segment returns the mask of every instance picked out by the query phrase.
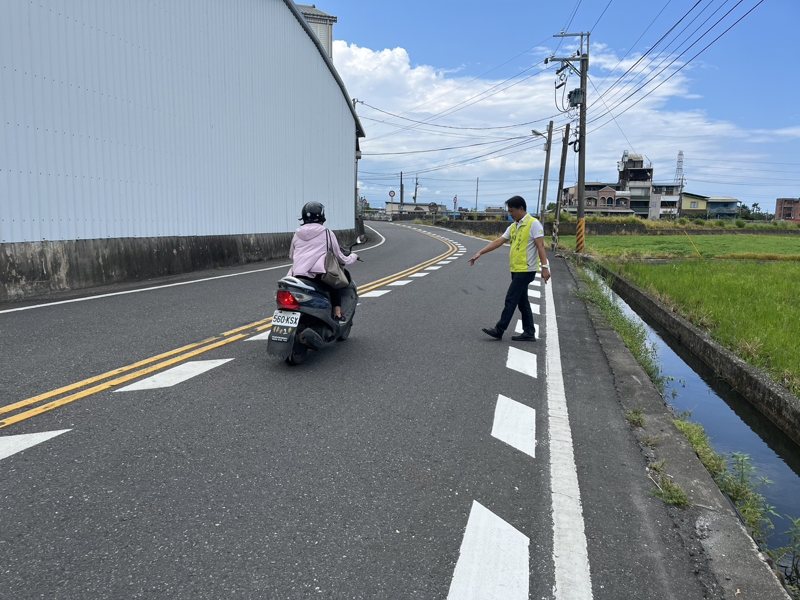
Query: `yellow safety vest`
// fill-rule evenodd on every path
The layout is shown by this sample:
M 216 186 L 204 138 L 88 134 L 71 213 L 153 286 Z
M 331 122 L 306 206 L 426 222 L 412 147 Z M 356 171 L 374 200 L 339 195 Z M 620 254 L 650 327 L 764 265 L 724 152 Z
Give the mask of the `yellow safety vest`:
M 536 219 L 527 213 L 520 222 L 512 224 L 510 231 L 510 238 L 511 250 L 509 255 L 511 272 L 521 272 L 538 271 L 539 267 L 539 258 L 534 245 L 534 255 L 532 264 L 529 264 L 528 258 L 528 251 L 531 233 L 531 228 Z

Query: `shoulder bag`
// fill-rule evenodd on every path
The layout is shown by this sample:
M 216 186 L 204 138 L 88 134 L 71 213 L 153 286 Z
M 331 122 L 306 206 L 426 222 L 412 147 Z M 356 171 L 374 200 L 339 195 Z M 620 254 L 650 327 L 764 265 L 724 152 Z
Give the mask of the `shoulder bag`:
M 349 281 L 332 247 L 330 236 L 330 232 L 326 230 L 326 249 L 327 247 L 324 263 L 325 269 L 325 273 L 321 275 L 321 281 L 327 285 L 335 289 L 341 289 L 349 286 Z

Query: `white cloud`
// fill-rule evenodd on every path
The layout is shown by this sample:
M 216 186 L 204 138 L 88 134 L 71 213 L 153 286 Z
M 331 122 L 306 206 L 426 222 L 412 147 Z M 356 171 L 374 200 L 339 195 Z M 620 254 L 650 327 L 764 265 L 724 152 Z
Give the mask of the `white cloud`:
M 514 80 L 478 79 L 426 65 L 414 65 L 405 48 L 374 50 L 335 40 L 333 60 L 351 96 L 379 109 L 417 121 L 430 121 L 425 126 L 385 114 L 359 103 L 357 110 L 368 136 L 360 144 L 364 155 L 359 166 L 361 192 L 376 206 L 386 200 L 389 189 L 398 190 L 400 170 L 404 172 L 408 202 L 413 192 L 415 174 L 419 173 L 421 202 L 460 195 L 468 206 L 474 204 L 476 179 L 480 177 L 479 204 L 499 205 L 509 196 L 520 193 L 533 201 L 543 168 L 542 140 L 531 135 L 531 128 L 544 132 L 551 117 L 558 128 L 570 119 L 555 108 L 562 91 L 554 92 L 555 66 L 536 65 Z M 742 170 L 732 167 L 732 160 L 767 160 L 768 151 L 763 143 L 777 136 L 792 140 L 800 136 L 799 126 L 770 131 L 748 131 L 732 123 L 714 119 L 699 107 L 698 95 L 691 91 L 691 67 L 665 79 L 680 63 L 676 63 L 639 92 L 633 91 L 664 66 L 649 67 L 644 59 L 624 80 L 605 96 L 608 108 L 596 100 L 598 94 L 591 84 L 587 150 L 587 180 L 616 181 L 616 163 L 626 149 L 643 154 L 654 164 L 656 181 L 672 181 L 679 149 L 684 152 L 684 169 L 691 191 L 716 195 L 738 196 L 746 202 L 759 201 L 765 207 L 779 193 L 773 187 L 756 197 L 745 196 L 753 191 L 740 185 L 749 180 Z M 621 58 L 608 48 L 600 45 L 593 49 L 590 77 L 597 90 L 606 91 L 638 58 Z M 554 135 L 548 200 L 555 200 L 560 152 L 560 132 Z M 379 153 L 434 149 L 486 142 L 494 145 L 406 155 L 383 155 Z M 476 157 L 519 142 L 502 140 L 518 136 L 530 136 L 522 148 L 505 150 L 492 157 Z M 577 176 L 571 149 L 564 183 L 572 184 Z M 445 128 L 440 126 L 476 128 L 524 123 L 516 128 L 482 130 Z M 563 90 L 579 87 L 578 76 L 572 75 Z M 617 106 L 630 93 L 633 98 Z

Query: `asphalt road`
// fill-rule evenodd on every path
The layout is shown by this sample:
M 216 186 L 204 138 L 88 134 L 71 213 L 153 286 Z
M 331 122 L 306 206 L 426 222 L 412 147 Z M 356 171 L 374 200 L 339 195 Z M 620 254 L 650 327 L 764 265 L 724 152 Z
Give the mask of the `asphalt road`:
M 566 266 L 554 256 L 551 285 L 530 286 L 540 338 L 536 343 L 494 341 L 479 331 L 496 323 L 508 281 L 507 248 L 500 248 L 469 268 L 467 258 L 486 242 L 444 230 L 379 223 L 352 272 L 359 284 L 385 294 L 361 297 L 350 339 L 313 355 L 298 368 L 268 358 L 264 339 L 249 340 L 274 309 L 275 283 L 289 268 L 282 261 L 106 290 L 104 296 L 78 296 L 58 305 L 0 305 L 0 408 L 45 394 L 45 398 L 0 414 L 2 420 L 66 397 L 71 401 L 0 428 L 0 598 L 599 598 L 703 598 L 703 589 L 664 505 L 652 496 L 642 457 L 615 398 L 613 377 Z M 168 366 L 195 364 L 208 369 L 168 387 L 123 391 L 124 387 L 168 370 L 141 372 L 148 359 L 206 339 L 220 345 Z M 454 260 L 386 286 L 367 285 L 445 254 Z M 80 392 L 115 378 L 108 372 L 144 362 L 122 373 L 142 375 L 83 396 Z M 225 333 L 239 328 L 246 334 L 241 340 Z M 50 396 L 46 392 L 93 379 Z M 27 449 L 11 453 L 12 441 Z

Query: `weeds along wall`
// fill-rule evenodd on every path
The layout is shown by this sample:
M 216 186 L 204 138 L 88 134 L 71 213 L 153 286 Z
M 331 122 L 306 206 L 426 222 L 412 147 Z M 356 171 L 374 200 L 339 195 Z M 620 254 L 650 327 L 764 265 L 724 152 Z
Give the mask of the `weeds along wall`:
M 357 135 L 363 135 L 344 86 L 318 42 L 290 0 L 175 0 L 145 3 L 120 0 L 55 3 L 13 2 L 4 7 L 0 28 L 0 104 L 3 108 L 0 141 L 0 301 L 44 292 L 284 255 L 304 201 L 323 201 L 331 228 L 346 231 L 354 229 L 355 154 Z

